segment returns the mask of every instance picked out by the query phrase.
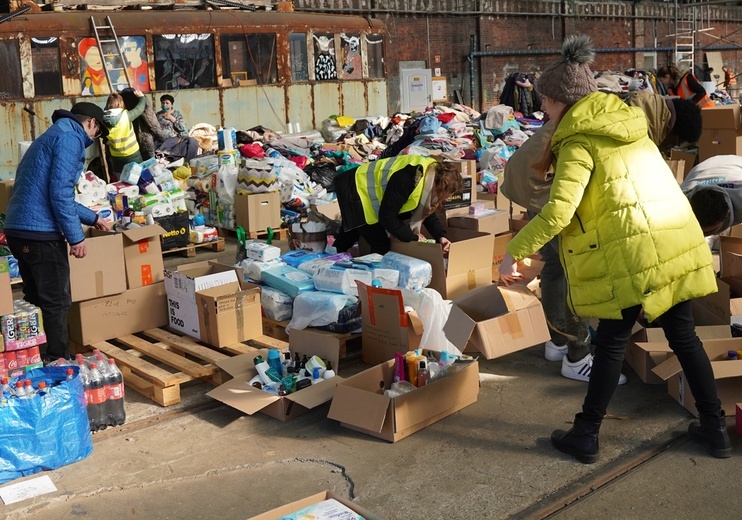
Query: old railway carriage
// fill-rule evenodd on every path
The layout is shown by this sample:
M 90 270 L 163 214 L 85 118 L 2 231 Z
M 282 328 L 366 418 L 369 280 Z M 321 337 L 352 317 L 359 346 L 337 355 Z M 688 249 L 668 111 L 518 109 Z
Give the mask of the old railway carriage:
M 0 62 L 4 70 L 0 77 L 0 102 L 4 105 L 0 149 L 0 178 L 12 178 L 18 161 L 19 141 L 31 141 L 48 127 L 52 112 L 84 99 L 103 105 L 110 90 L 130 84 L 146 92 L 155 107 L 159 108 L 159 96 L 165 93 L 173 95 L 188 124 L 209 123 L 215 126 L 248 128 L 259 124 L 277 130 L 317 128 L 329 114 L 365 115 L 387 113 L 387 97 L 383 53 L 384 32 L 380 21 L 357 16 L 343 16 L 267 11 L 152 10 L 105 12 L 84 11 L 24 13 L 0 24 Z M 95 25 L 104 25 L 105 16 L 109 16 L 120 45 L 115 57 L 97 45 L 91 15 L 95 15 Z M 102 60 L 108 60 L 110 81 L 105 75 Z M 101 42 L 107 38 L 100 32 Z

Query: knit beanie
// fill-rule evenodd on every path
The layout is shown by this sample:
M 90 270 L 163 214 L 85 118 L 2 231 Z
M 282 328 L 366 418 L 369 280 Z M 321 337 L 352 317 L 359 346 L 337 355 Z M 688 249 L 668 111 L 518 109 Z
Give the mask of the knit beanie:
M 562 58 L 545 69 L 537 81 L 537 90 L 543 95 L 567 105 L 573 105 L 580 99 L 599 89 L 593 75 L 588 65 L 593 62 L 595 55 L 593 51 L 591 39 L 585 35 L 570 35 L 563 41 L 561 52 Z

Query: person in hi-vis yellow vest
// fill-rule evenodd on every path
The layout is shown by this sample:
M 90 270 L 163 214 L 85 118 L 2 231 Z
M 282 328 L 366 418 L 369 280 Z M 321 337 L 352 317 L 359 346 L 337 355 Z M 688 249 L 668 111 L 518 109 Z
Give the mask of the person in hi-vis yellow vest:
M 450 246 L 445 229 L 435 214 L 435 210 L 445 200 L 462 189 L 461 175 L 453 163 L 418 155 L 404 155 L 363 164 L 355 169 L 340 173 L 335 178 L 335 186 L 342 217 L 342 228 L 334 243 L 338 252 L 347 251 L 362 236 L 374 253 L 384 254 L 390 250 L 390 235 L 403 242 L 422 240 L 420 226 L 424 225 L 429 234 L 443 246 L 443 251 L 447 252 Z
M 113 168 L 116 175 L 120 174 L 123 168 L 127 163 L 134 162 L 141 163 L 143 160 L 133 127 L 132 121 L 138 118 L 144 111 L 146 107 L 146 101 L 141 91 L 135 89 L 135 94 L 139 99 L 135 108 L 130 111 L 126 111 L 124 101 L 121 95 L 117 92 L 109 95 L 104 112 L 104 123 L 109 130 L 108 139 L 108 148 L 113 164 Z

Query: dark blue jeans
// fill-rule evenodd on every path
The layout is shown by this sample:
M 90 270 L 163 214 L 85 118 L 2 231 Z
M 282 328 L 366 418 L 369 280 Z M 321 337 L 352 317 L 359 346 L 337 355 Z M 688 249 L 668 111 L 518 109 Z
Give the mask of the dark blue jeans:
M 694 398 L 699 415 L 718 416 L 720 405 L 711 365 L 702 343 L 695 333 L 695 327 L 692 315 L 691 300 L 677 304 L 660 317 L 660 322 L 670 347 L 678 358 Z M 622 310 L 623 318 L 619 320 L 601 319 L 596 333 L 596 350 L 586 397 L 583 406 L 583 415 L 585 420 L 597 422 L 601 421 L 616 388 L 619 379 L 625 352 L 631 333 L 632 328 L 641 310 L 641 305 Z
M 36 241 L 11 237 L 7 237 L 8 245 L 13 255 L 18 261 L 19 270 L 23 283 L 24 300 L 41 308 L 47 341 L 46 350 L 41 349 L 43 355 L 46 359 L 69 358 L 67 313 L 71 307 L 70 284 L 70 273 L 67 242 L 63 240 L 57 241 Z

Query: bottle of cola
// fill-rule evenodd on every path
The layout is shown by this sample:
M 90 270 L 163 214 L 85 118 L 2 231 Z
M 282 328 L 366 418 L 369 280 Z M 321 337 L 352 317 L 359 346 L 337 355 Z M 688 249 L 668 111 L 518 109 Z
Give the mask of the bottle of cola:
M 124 424 L 126 419 L 124 393 L 124 383 L 123 376 L 120 370 L 117 366 L 114 358 L 108 358 L 108 368 L 106 381 L 107 397 L 106 405 L 107 417 L 107 424 L 110 426 L 116 426 Z
M 88 385 L 86 387 L 86 393 L 89 389 L 90 400 L 88 403 L 87 408 L 91 431 L 96 431 L 107 428 L 107 421 L 105 404 L 106 400 L 106 383 L 101 373 L 98 369 L 96 363 L 91 363 L 89 369 Z

